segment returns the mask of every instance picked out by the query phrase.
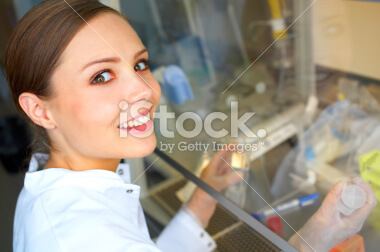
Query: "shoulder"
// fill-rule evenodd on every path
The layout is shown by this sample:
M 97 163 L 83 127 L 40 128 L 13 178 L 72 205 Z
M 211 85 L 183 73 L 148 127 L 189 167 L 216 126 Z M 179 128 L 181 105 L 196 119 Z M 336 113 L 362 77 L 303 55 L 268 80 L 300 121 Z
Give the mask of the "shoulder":
M 98 173 L 96 175 L 89 173 L 86 179 L 82 180 L 75 176 L 64 178 L 65 181 L 45 178 L 40 180 L 41 186 L 37 186 L 32 183 L 28 188 L 24 187 L 19 196 L 16 210 L 14 228 L 14 243 L 21 242 L 28 244 L 46 242 L 46 237 L 50 237 L 49 242 L 53 243 L 64 251 L 108 251 L 115 246 L 120 246 L 112 251 L 126 251 L 126 248 L 138 248 L 142 246 L 156 248 L 148 235 L 135 224 L 139 205 L 126 197 L 126 187 L 134 186 L 121 183 L 111 183 L 110 178 L 99 178 Z

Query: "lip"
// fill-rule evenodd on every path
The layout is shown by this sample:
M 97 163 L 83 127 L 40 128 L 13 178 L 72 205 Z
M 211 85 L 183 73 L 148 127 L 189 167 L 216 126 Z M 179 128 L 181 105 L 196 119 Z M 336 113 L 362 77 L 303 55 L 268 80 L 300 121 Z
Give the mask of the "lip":
M 120 124 L 121 125 L 125 123 L 129 123 L 127 122 L 132 121 L 139 119 L 141 117 L 145 116 L 149 113 L 150 113 L 152 107 L 148 108 L 150 109 L 144 108 L 141 112 L 137 112 L 139 113 L 139 115 L 128 120 L 123 122 L 118 125 L 118 128 L 120 128 Z M 149 117 L 151 118 L 153 117 Z M 149 119 L 151 120 L 153 119 Z
M 150 131 L 152 129 L 153 125 L 153 124 L 152 120 L 149 120 L 146 124 L 145 122 L 146 127 L 144 128 L 142 129 L 144 130 L 139 130 L 133 127 L 134 128 L 123 128 L 119 130 L 124 130 L 133 135 L 136 135 L 143 134 Z

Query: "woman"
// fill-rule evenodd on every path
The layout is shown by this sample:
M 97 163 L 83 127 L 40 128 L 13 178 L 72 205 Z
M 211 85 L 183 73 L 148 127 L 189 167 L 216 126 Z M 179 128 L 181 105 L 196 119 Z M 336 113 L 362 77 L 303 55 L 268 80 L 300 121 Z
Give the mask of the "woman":
M 116 11 L 96 1 L 77 1 L 49 0 L 38 5 L 28 12 L 15 27 L 7 48 L 6 57 L 6 72 L 15 105 L 20 113 L 34 128 L 37 138 L 47 149 L 46 161 L 41 170 L 37 171 L 37 154 L 33 156 L 29 170 L 26 174 L 24 187 L 19 196 L 15 215 L 13 247 L 15 251 L 158 251 L 211 251 L 217 246 L 204 229 L 215 210 L 216 202 L 200 189 L 196 190 L 190 199 L 182 208 L 154 244 L 150 239 L 139 200 L 139 187 L 115 172 L 127 168 L 120 164 L 121 158 L 137 158 L 146 156 L 154 150 L 156 141 L 151 122 L 160 96 L 160 87 L 149 70 L 147 50 L 126 19 Z M 325 249 L 334 245 L 358 230 L 375 204 L 374 196 L 369 193 L 366 206 L 361 209 L 361 215 L 355 215 L 348 220 L 338 219 L 333 211 L 342 186 L 337 184 L 327 197 L 322 207 L 300 232 L 302 237 L 294 236 L 291 240 L 291 244 L 306 251 L 313 247 Z M 229 152 L 218 152 L 202 174 L 203 179 L 219 191 L 241 180 L 239 174 L 231 173 L 221 157 L 229 161 Z M 128 118 L 139 119 L 130 110 L 135 104 L 139 104 L 139 114 L 146 117 L 142 122 L 121 120 L 120 111 L 127 112 Z M 341 232 L 345 221 L 352 221 L 352 225 Z M 327 229 L 331 235 L 320 242 Z M 371 191 L 367 184 L 362 183 L 364 189 Z M 128 133 L 127 137 L 120 137 L 121 133 Z

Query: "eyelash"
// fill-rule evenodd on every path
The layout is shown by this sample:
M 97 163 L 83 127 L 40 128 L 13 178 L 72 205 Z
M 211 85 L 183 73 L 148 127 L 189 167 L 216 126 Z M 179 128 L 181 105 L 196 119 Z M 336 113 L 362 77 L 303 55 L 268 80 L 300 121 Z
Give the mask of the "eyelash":
M 113 72 L 109 69 L 104 69 L 102 70 L 96 74 L 94 75 L 96 76 L 92 77 L 92 81 L 91 84 L 96 85 L 101 85 L 106 84 L 110 81 L 98 83 L 95 82 L 96 77 L 97 77 L 102 74 L 106 72 Z M 110 74 L 113 75 L 114 77 L 114 74 Z
M 146 64 L 147 68 L 143 70 L 139 70 L 142 71 L 150 69 L 151 63 L 151 61 L 147 59 L 142 59 L 144 60 L 141 60 L 135 64 L 138 65 L 139 63 L 143 63 L 142 62 Z
M 96 83 L 95 81 L 96 77 L 97 77 L 102 74 L 106 72 L 108 72 L 115 78 L 115 74 L 110 72 L 112 72 L 112 70 L 108 69 L 104 69 L 102 70 L 96 74 L 91 78 L 92 80 L 91 84 L 96 85 L 102 85 L 106 84 L 112 80 L 106 82 Z M 149 70 L 151 65 L 151 61 L 147 59 L 144 59 L 140 61 L 135 64 L 137 65 L 142 62 L 146 64 L 146 69 L 141 70 L 139 71 Z

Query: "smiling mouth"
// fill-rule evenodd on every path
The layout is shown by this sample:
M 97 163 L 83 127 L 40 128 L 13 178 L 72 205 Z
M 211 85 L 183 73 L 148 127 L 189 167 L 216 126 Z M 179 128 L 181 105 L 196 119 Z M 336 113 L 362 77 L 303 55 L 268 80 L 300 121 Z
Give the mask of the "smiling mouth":
M 120 129 L 125 129 L 129 130 L 134 128 L 135 129 L 141 131 L 145 130 L 148 122 L 151 121 L 150 113 L 150 109 L 144 109 L 137 118 L 133 118 L 127 121 L 127 122 L 122 123 L 117 127 Z

